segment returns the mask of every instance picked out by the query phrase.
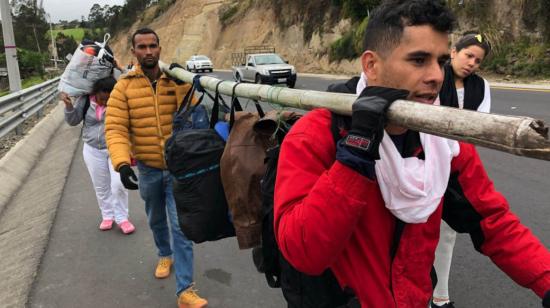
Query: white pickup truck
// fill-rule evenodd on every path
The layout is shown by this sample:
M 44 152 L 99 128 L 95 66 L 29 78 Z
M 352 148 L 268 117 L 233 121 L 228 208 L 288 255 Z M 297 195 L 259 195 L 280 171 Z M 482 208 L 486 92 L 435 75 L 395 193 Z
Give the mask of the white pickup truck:
M 213 65 L 210 59 L 207 57 L 203 55 L 192 55 L 186 62 L 186 68 L 188 71 L 197 72 L 201 70 L 203 71 L 207 71 L 212 72 L 213 70 Z
M 234 79 L 238 82 L 253 82 L 259 84 L 285 84 L 291 88 L 295 87 L 297 76 L 296 71 L 294 66 L 290 65 L 274 52 L 274 47 L 256 46 L 245 48 L 245 53 L 236 53 L 232 54 L 233 65 L 232 70 Z

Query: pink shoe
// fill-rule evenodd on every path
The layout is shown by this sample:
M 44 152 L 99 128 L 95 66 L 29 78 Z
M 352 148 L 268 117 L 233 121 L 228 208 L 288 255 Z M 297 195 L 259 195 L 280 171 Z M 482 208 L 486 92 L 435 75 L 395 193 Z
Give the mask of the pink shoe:
M 104 231 L 112 229 L 113 223 L 114 221 L 111 219 L 105 219 L 100 223 L 99 228 L 100 230 Z
M 135 227 L 130 221 L 126 220 L 119 224 L 119 226 L 122 231 L 122 233 L 127 234 L 129 234 L 135 231 Z

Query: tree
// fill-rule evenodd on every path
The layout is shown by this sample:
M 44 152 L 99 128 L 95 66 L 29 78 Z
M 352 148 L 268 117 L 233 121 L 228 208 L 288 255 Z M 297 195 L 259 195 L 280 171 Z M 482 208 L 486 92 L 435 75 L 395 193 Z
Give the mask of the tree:
M 61 32 L 60 31 L 57 35 L 56 40 L 55 38 L 59 58 L 63 59 L 69 54 L 73 54 L 76 49 L 78 46 L 78 44 L 72 36 L 66 36 Z
M 38 7 L 35 0 L 14 0 L 14 5 L 15 9 L 13 18 L 15 39 L 17 43 L 18 47 L 39 52 L 47 50 L 49 42 L 46 34 L 49 29 L 49 25 L 46 20 L 44 10 Z
M 92 7 L 88 16 L 88 21 L 90 25 L 91 28 L 105 27 L 105 22 L 104 10 L 100 5 L 96 3 Z

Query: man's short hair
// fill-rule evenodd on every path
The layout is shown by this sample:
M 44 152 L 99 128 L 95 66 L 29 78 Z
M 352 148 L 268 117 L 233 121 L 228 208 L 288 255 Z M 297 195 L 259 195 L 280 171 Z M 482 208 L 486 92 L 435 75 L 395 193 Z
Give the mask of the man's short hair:
M 363 43 L 364 50 L 369 50 L 377 52 L 383 56 L 388 54 L 400 43 L 405 26 L 431 25 L 436 31 L 448 33 L 452 32 L 456 19 L 443 0 L 386 0 L 375 9 L 370 15 L 367 27 L 364 34 Z
M 148 34 L 154 34 L 156 38 L 157 42 L 157 44 L 160 44 L 159 36 L 157 34 L 154 30 L 144 27 L 146 28 L 141 28 L 135 31 L 132 36 L 132 47 L 135 47 L 135 38 L 137 35 Z

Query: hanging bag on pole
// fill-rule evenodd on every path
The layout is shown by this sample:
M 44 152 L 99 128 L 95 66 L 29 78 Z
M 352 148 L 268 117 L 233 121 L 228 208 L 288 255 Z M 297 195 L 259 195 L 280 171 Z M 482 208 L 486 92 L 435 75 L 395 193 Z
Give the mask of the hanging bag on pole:
M 260 134 L 252 128 L 265 115 L 258 101 L 253 101 L 257 112 L 240 111 L 240 103 L 234 93 L 235 87 L 233 91 L 232 106 L 230 116 L 230 134 L 221 161 L 221 175 L 229 207 L 231 211 L 239 247 L 241 249 L 252 248 L 261 245 L 261 231 L 262 225 L 261 200 L 260 181 L 265 171 L 264 161 L 266 150 L 274 145 L 274 141 L 270 135 Z
M 192 88 L 187 94 L 184 100 L 174 117 L 173 135 L 167 140 L 165 152 L 167 166 L 174 179 L 173 187 L 180 228 L 186 237 L 196 243 L 207 241 L 212 241 L 236 235 L 229 218 L 227 204 L 220 176 L 219 162 L 225 146 L 224 141 L 212 127 L 217 123 L 219 102 L 215 100 L 210 120 L 205 127 L 203 119 L 206 111 L 201 103 L 204 96 L 204 92 L 196 104 L 192 106 L 191 101 L 194 92 L 197 88 L 200 80 L 196 79 Z

